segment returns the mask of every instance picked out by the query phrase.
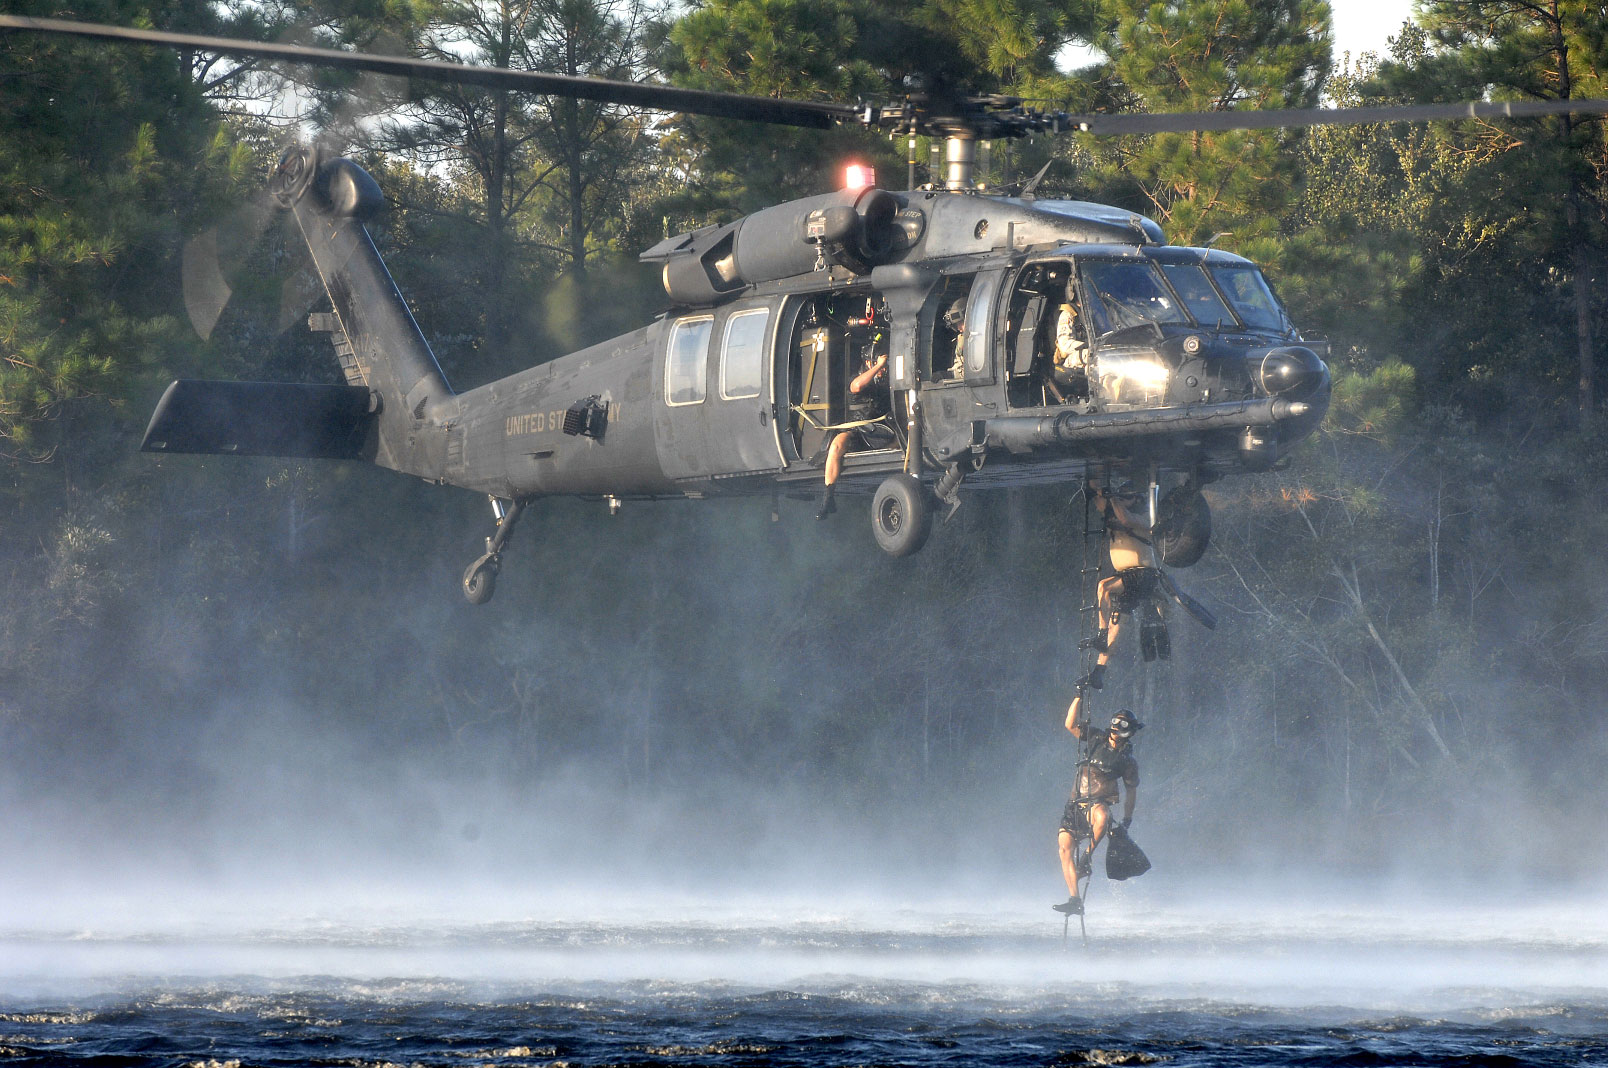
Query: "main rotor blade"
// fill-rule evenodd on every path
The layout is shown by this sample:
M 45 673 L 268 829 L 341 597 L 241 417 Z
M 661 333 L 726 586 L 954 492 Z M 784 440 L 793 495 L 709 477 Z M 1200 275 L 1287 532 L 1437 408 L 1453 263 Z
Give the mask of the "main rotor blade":
M 1399 122 L 1420 122 L 1486 118 L 1521 118 L 1568 114 L 1608 114 L 1608 99 L 1573 99 L 1561 100 L 1497 102 L 1478 101 L 1457 103 L 1317 109 L 1233 110 L 1213 112 L 1092 115 L 1067 116 L 1072 127 L 1101 135 L 1180 133 Z
M 829 128 L 838 122 L 855 120 L 860 112 L 853 106 L 833 103 L 796 101 L 602 79 L 469 65 L 399 56 L 378 56 L 318 47 L 260 42 L 22 16 L 0 15 L 0 29 L 25 30 L 162 46 L 375 72 L 403 77 L 594 100 L 671 112 L 683 112 L 811 128 Z
M 825 102 L 799 101 L 471 65 L 398 56 L 380 56 L 309 46 L 279 44 L 0 14 L 0 29 L 37 31 L 367 71 L 396 76 L 603 101 L 663 111 L 682 112 L 811 128 L 828 128 L 839 122 L 887 126 L 941 135 L 1010 137 L 1045 131 L 1081 129 L 1100 135 L 1179 133 L 1313 126 L 1608 113 L 1608 99 L 1460 103 L 1320 109 L 1228 110 L 1215 112 L 1094 115 L 1030 112 L 1013 107 L 990 108 L 984 100 L 971 112 L 948 118 L 925 113 L 924 106 L 913 102 L 883 109 Z

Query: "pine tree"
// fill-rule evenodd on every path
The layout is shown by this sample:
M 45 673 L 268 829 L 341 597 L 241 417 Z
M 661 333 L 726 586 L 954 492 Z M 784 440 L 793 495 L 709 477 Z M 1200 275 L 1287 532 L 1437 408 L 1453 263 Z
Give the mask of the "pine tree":
M 1413 63 L 1401 64 L 1385 72 L 1393 84 L 1418 96 L 1438 99 L 1477 98 L 1487 93 L 1497 98 L 1565 100 L 1608 96 L 1608 35 L 1602 5 L 1588 0 L 1553 0 L 1517 5 L 1489 0 L 1430 0 L 1421 16 L 1433 47 Z M 1556 277 L 1560 308 L 1572 320 L 1575 405 L 1584 424 L 1595 412 L 1597 351 L 1601 328 L 1592 301 L 1592 272 L 1601 265 L 1595 252 L 1608 234 L 1608 141 L 1601 116 L 1563 116 L 1538 122 L 1504 124 L 1498 134 L 1479 139 L 1495 171 L 1523 176 L 1516 185 L 1530 229 L 1548 246 L 1538 257 Z
M 850 0 L 712 0 L 699 5 L 669 26 L 661 48 L 660 64 L 676 84 L 692 88 L 803 100 L 850 100 L 881 85 L 876 70 L 858 53 L 861 29 Z M 858 130 L 816 131 L 686 116 L 666 147 L 690 180 L 685 190 L 666 205 L 672 229 L 688 229 L 712 216 L 727 218 L 783 200 L 823 192 L 837 186 L 836 168 L 844 157 L 878 151 L 878 139 Z M 889 166 L 893 159 L 882 149 L 879 166 Z
M 1104 0 L 1099 10 L 1106 29 L 1095 40 L 1130 107 L 1151 112 L 1314 107 L 1330 65 L 1329 5 L 1323 0 Z M 1202 244 L 1220 232 L 1232 236 L 1222 244 L 1265 262 L 1277 259 L 1279 222 L 1296 196 L 1300 178 L 1291 148 L 1298 135 L 1288 132 L 1232 131 L 1161 135 L 1145 139 L 1127 138 L 1108 150 L 1106 179 L 1121 188 L 1112 166 L 1121 170 L 1175 244 Z
M 1073 30 L 1091 23 L 1086 5 L 1027 0 L 707 0 L 670 25 L 661 64 L 677 83 L 698 88 L 811 100 L 897 99 L 910 87 L 942 95 L 1035 90 L 1054 73 L 1054 56 Z M 836 186 L 839 166 L 852 156 L 876 164 L 885 185 L 897 185 L 905 169 L 903 134 L 893 143 L 882 133 L 849 128 L 821 133 L 699 119 L 687 120 L 675 145 L 693 182 L 691 192 L 676 208 L 693 218 L 723 208 L 727 213 L 753 211 L 781 200 L 823 192 Z M 926 159 L 924 138 L 917 159 Z
M 32 34 L 9 34 L 0 53 L 0 83 L 6 86 L 6 106 L 0 110 L 0 454 L 13 458 L 40 458 L 51 449 L 40 428 L 71 400 L 93 394 L 120 401 L 147 370 L 185 347 L 176 285 L 180 222 L 201 174 L 218 160 L 208 152 L 214 121 L 181 59 L 168 51 L 107 47 Z M 79 7 L 78 16 L 124 24 L 172 16 L 170 10 L 111 2 Z
M 533 299 L 557 273 L 585 274 L 590 259 L 605 250 L 608 237 L 629 225 L 633 179 L 657 146 L 646 135 L 643 114 L 615 105 L 442 83 L 428 88 L 378 128 L 361 134 L 371 149 L 405 157 L 421 170 L 449 177 L 475 209 L 457 222 L 478 232 L 478 251 L 465 270 L 474 278 L 483 358 L 471 376 L 481 378 L 530 363 Z M 449 0 L 431 7 L 427 31 L 414 50 L 432 59 L 634 81 L 643 71 L 642 40 L 647 15 L 642 0 Z

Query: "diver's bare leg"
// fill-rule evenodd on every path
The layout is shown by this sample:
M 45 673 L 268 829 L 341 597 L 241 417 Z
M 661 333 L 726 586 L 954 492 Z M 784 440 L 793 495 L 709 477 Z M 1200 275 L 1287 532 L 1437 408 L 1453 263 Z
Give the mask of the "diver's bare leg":
M 1098 635 L 1104 647 L 1099 648 L 1095 666 L 1085 679 L 1095 689 L 1100 689 L 1103 670 L 1109 662 L 1120 628 L 1120 614 L 1114 608 L 1113 601 L 1114 589 L 1121 580 L 1113 576 L 1101 580 L 1097 587 Z
M 1109 825 L 1110 820 L 1107 806 L 1103 804 L 1094 804 L 1089 806 L 1089 820 L 1092 832 L 1092 836 L 1087 855 L 1092 858 L 1094 851 L 1103 837 Z
M 1059 852 L 1063 874 L 1070 896 L 1078 897 L 1078 880 L 1074 864 L 1075 843 L 1070 833 L 1062 828 L 1058 835 Z

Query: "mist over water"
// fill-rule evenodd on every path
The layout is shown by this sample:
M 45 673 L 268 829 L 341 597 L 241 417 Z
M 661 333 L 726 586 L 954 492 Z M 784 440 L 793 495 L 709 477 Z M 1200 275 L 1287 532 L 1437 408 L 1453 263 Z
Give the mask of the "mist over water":
M 125 929 L 9 932 L 0 938 L 0 1043 L 18 1063 L 91 1063 L 108 1055 L 126 1063 L 307 1063 L 336 1055 L 352 1063 L 477 1063 L 942 1064 L 1356 1064 L 1591 1064 L 1608 1053 L 1608 936 L 1601 912 L 1551 903 L 1506 911 L 1398 900 L 1388 908 L 1361 908 L 1242 895 L 1171 895 L 1100 885 L 1091 896 L 1091 941 L 1063 937 L 1040 899 L 1000 897 L 989 912 L 953 899 L 927 903 L 721 898 L 663 901 L 647 916 L 640 902 L 561 900 L 535 892 L 463 893 L 430 901 L 329 896 L 316 914 L 296 915 L 285 898 L 238 899 L 182 918 L 129 917 Z M 467 913 L 516 915 L 523 907 L 541 917 L 465 921 Z
M 439 547 L 474 542 L 470 520 L 424 518 L 394 547 L 302 538 L 297 557 L 257 562 L 217 613 L 162 588 L 129 600 L 114 627 L 74 631 L 77 691 L 61 720 L 25 715 L 26 688 L 7 700 L 0 856 L 0 1044 L 40 1057 L 116 1054 L 143 1063 L 304 1061 L 314 1040 L 353 1059 L 460 1063 L 446 1035 L 484 1031 L 483 1060 L 502 1062 L 712 1059 L 710 1063 L 1077 1063 L 1071 1052 L 1112 1048 L 1187 1063 L 1280 1063 L 1286 1044 L 1315 1043 L 1312 1064 L 1433 1045 L 1458 1064 L 1516 1027 L 1533 1062 L 1579 1063 L 1580 1037 L 1608 1032 L 1608 910 L 1601 885 L 1600 780 L 1559 774 L 1539 788 L 1533 770 L 1584 759 L 1561 744 L 1537 761 L 1462 764 L 1433 780 L 1403 760 L 1391 780 L 1414 790 L 1379 795 L 1349 763 L 1390 748 L 1370 729 L 1337 756 L 1302 711 L 1325 680 L 1257 671 L 1232 620 L 1213 635 L 1176 620 L 1170 665 L 1118 658 L 1099 708 L 1139 708 L 1142 782 L 1134 833 L 1156 868 L 1132 883 L 1093 882 L 1086 943 L 1048 907 L 1064 897 L 1053 837 L 1077 755 L 1061 721 L 1075 674 L 1076 595 L 1014 565 L 1064 552 L 1065 532 L 1023 526 L 1009 498 L 983 499 L 915 563 L 861 553 L 863 530 L 769 525 L 760 505 L 638 508 L 605 525 L 575 505 L 531 526 L 495 602 L 480 612 L 452 601 L 455 561 Z M 1221 608 L 1233 591 L 1208 559 L 1188 583 Z M 131 1033 L 163 1035 L 159 1054 L 128 1047 Z

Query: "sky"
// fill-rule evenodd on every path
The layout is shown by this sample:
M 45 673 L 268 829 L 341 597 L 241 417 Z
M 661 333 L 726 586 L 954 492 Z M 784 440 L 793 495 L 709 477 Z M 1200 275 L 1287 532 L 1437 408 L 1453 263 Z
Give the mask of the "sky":
M 1402 23 L 1412 18 L 1412 0 L 1331 0 L 1335 38 L 1334 55 L 1337 62 L 1347 50 L 1355 57 L 1365 51 L 1385 52 L 1387 38 L 1398 32 Z
M 1413 0 L 1330 0 L 1335 40 L 1333 55 L 1337 64 L 1348 50 L 1355 58 L 1367 50 L 1385 54 L 1387 50 L 1387 39 L 1398 32 L 1403 22 L 1413 18 Z M 1070 46 L 1059 56 L 1063 69 L 1072 69 L 1093 61 L 1093 55 L 1081 47 Z

